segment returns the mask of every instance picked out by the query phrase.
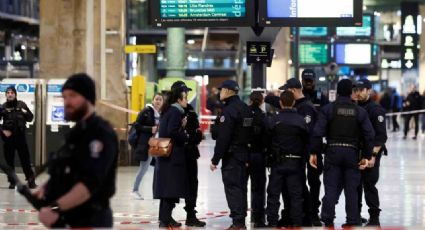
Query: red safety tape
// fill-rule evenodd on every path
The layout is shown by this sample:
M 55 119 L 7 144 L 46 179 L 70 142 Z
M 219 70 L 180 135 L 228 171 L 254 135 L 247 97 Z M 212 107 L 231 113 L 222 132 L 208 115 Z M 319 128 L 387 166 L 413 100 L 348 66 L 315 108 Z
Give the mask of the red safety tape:
M 210 212 L 206 214 L 209 217 L 204 217 L 198 218 L 202 220 L 203 220 L 219 218 L 223 217 L 228 216 L 229 212 L 227 211 L 221 211 L 223 212 L 218 212 L 216 213 Z M 156 221 L 131 221 L 125 220 L 127 221 L 121 221 L 120 224 L 123 225 L 129 225 L 146 224 L 157 224 L 160 222 Z M 186 220 L 180 220 L 177 222 L 183 222 Z

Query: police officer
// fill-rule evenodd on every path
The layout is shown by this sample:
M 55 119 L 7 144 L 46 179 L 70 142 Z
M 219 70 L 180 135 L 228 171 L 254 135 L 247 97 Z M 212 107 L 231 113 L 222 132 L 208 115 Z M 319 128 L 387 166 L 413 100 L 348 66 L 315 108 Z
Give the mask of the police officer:
M 31 122 L 33 120 L 34 116 L 27 106 L 24 101 L 17 100 L 17 90 L 12 86 L 7 88 L 6 93 L 7 102 L 3 104 L 3 107 L 0 112 L 0 119 L 3 119 L 2 132 L 2 137 L 4 141 L 4 148 L 5 158 L 8 166 L 14 169 L 15 159 L 15 151 L 17 151 L 19 156 L 24 173 L 29 187 L 32 189 L 36 188 L 34 173 L 31 167 L 30 159 L 30 155 L 27 143 L 25 131 L 27 122 Z M 8 189 L 14 189 L 16 185 L 14 181 L 10 178 L 7 178 L 10 184 Z
M 186 161 L 186 165 L 188 180 L 188 184 L 189 188 L 187 197 L 185 199 L 185 210 L 187 214 L 186 222 L 186 226 L 193 227 L 203 227 L 207 224 L 204 222 L 199 220 L 196 216 L 197 211 L 195 211 L 198 194 L 198 165 L 197 161 L 200 156 L 198 146 L 202 140 L 203 136 L 200 130 L 200 126 L 197 113 L 193 107 L 189 103 L 185 109 L 184 107 L 185 115 L 183 116 L 187 117 L 187 123 L 185 129 L 189 137 L 188 141 L 185 145 L 184 149 Z M 187 93 L 193 89 L 187 87 L 183 81 L 177 81 L 172 85 L 171 90 L 180 91 L 184 91 Z
M 290 217 L 292 227 L 299 227 L 303 225 L 303 191 L 305 184 L 305 159 L 307 155 L 306 147 L 309 139 L 308 127 L 303 117 L 297 113 L 293 107 L 295 103 L 295 99 L 293 93 L 289 91 L 284 91 L 280 97 L 282 109 L 280 113 L 271 119 L 271 129 L 272 143 L 271 150 L 273 154 L 274 162 L 271 171 L 267 193 L 267 219 L 270 227 L 277 227 L 278 223 L 278 219 L 279 201 L 281 192 L 286 192 L 289 199 L 284 202 L 290 202 Z M 281 191 L 283 187 L 290 188 L 285 191 Z
M 312 148 L 310 158 L 310 163 L 312 167 L 317 167 L 317 158 L 316 154 L 322 152 L 322 140 L 325 136 L 327 140 L 327 147 L 325 152 L 324 177 L 325 194 L 323 199 L 321 217 L 326 226 L 332 227 L 335 216 L 335 206 L 338 201 L 341 192 L 340 188 L 343 187 L 345 191 L 347 219 L 347 226 L 356 226 L 361 225 L 360 214 L 358 204 L 358 190 L 361 180 L 361 176 L 360 169 L 365 169 L 372 154 L 372 146 L 375 135 L 374 131 L 366 111 L 352 102 L 350 97 L 352 93 L 353 86 L 351 80 L 345 79 L 339 82 L 337 88 L 338 97 L 336 101 L 322 108 L 314 129 L 312 141 Z M 363 151 L 363 159 L 359 159 L 360 140 L 364 142 Z
M 252 126 L 253 120 L 251 110 L 246 104 L 242 102 L 237 94 L 240 88 L 236 82 L 231 80 L 225 80 L 220 87 L 220 100 L 225 103 L 222 113 L 219 119 L 219 130 L 213 157 L 211 161 L 210 170 L 215 171 L 221 159 L 222 161 L 222 175 L 227 202 L 231 212 L 230 216 L 233 222 L 229 229 L 242 229 L 246 228 L 245 224 L 245 220 L 247 213 L 247 169 L 246 169 L 249 158 L 249 143 L 251 138 Z
M 306 211 L 305 225 L 308 226 L 314 225 L 315 226 L 322 226 L 319 216 L 319 208 L 321 204 L 320 199 L 320 189 L 321 185 L 320 176 L 322 173 L 323 167 L 322 158 L 321 154 L 318 154 L 318 167 L 314 168 L 307 164 L 307 179 L 310 189 L 310 190 L 304 185 L 305 213 Z M 314 126 L 317 119 L 318 113 L 315 107 L 311 101 L 304 96 L 301 83 L 297 78 L 293 78 L 288 80 L 286 84 L 279 89 L 284 90 L 288 90 L 292 92 L 296 100 L 295 107 L 298 113 L 304 118 L 307 125 L 309 129 L 309 133 L 312 134 L 313 132 Z M 284 209 L 283 214 L 286 213 Z M 286 215 L 281 215 L 284 217 Z
M 315 89 L 316 85 L 316 75 L 313 69 L 305 69 L 302 73 L 302 79 L 303 93 L 307 99 L 311 101 L 317 109 L 319 109 L 325 105 L 329 104 L 329 100 L 327 96 L 325 95 L 320 91 Z
M 261 107 L 264 103 L 264 98 L 261 92 L 255 91 L 250 94 L 250 108 L 253 114 L 253 136 L 251 144 L 251 150 L 248 171 L 248 175 L 251 180 L 251 196 L 252 222 L 254 222 L 254 227 L 257 228 L 265 227 L 265 218 L 266 186 L 266 156 L 268 140 L 266 125 L 266 114 Z
M 65 120 L 77 122 L 68 135 L 64 146 L 57 152 L 50 156 L 50 162 L 48 171 L 50 178 L 35 194 L 38 198 L 50 203 L 49 207 L 42 208 L 39 213 L 39 220 L 47 227 L 53 226 L 60 220 L 70 227 L 75 228 L 91 227 L 95 228 L 111 228 L 113 224 L 113 217 L 109 199 L 114 195 L 117 165 L 118 149 L 118 142 L 116 134 L 109 123 L 95 113 L 95 102 L 96 98 L 94 81 L 87 75 L 83 73 L 71 76 L 62 87 L 65 111 Z
M 372 85 L 368 79 L 361 79 L 356 84 L 356 88 L 358 104 L 366 110 L 375 132 L 375 137 L 373 143 L 374 146 L 373 150 L 373 154 L 368 166 L 362 173 L 362 183 L 359 192 L 359 209 L 361 212 L 362 194 L 362 187 L 364 191 L 366 203 L 369 208 L 370 219 L 367 225 L 370 226 L 380 226 L 379 216 L 381 211 L 379 207 L 380 205 L 378 190 L 376 187 L 379 179 L 379 174 L 380 162 L 382 154 L 386 154 L 386 149 L 385 144 L 388 138 L 387 136 L 386 121 L 385 116 L 386 112 L 384 108 L 371 100 L 370 96 L 372 89 Z

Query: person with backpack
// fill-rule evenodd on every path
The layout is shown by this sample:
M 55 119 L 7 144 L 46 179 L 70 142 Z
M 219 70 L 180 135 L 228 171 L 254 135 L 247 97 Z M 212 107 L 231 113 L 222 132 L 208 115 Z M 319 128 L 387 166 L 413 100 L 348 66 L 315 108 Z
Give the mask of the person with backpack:
M 265 212 L 266 190 L 266 155 L 268 139 L 266 125 L 266 113 L 261 108 L 264 102 L 264 98 L 261 92 L 255 91 L 250 94 L 250 109 L 252 110 L 253 118 L 253 136 L 251 144 L 251 151 L 247 171 L 248 176 L 251 180 L 251 194 L 252 222 L 254 222 L 254 228 L 266 227 L 265 222 Z
M 139 200 L 144 200 L 143 196 L 139 193 L 139 188 L 143 178 L 147 171 L 152 160 L 152 157 L 148 153 L 149 145 L 148 143 L 150 138 L 155 135 L 158 136 L 159 125 L 161 110 L 164 100 L 163 95 L 157 92 L 154 96 L 151 104 L 146 105 L 146 108 L 141 111 L 138 115 L 136 121 L 133 125 L 132 129 L 134 129 L 135 137 L 131 137 L 136 140 L 130 141 L 130 143 L 132 146 L 134 159 L 140 162 L 139 169 L 136 176 L 133 188 L 132 195 L 133 198 Z

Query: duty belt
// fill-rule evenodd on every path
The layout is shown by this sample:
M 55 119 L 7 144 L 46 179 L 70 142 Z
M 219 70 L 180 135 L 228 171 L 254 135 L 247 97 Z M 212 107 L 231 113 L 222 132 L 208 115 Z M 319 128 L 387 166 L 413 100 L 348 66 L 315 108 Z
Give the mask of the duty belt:
M 285 158 L 292 159 L 301 159 L 302 157 L 301 156 L 289 154 L 290 155 L 286 155 L 282 156 Z
M 332 143 L 327 145 L 330 147 L 339 147 L 352 148 L 356 149 L 359 148 L 355 145 L 346 143 Z

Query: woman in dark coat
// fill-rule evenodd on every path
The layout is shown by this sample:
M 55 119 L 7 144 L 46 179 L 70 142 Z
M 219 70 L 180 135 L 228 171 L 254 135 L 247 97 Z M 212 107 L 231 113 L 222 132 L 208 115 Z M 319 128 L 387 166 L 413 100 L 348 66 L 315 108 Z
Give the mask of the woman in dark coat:
M 154 184 L 153 186 L 155 199 L 160 199 L 160 208 L 159 213 L 160 227 L 179 227 L 182 225 L 176 222 L 172 217 L 172 211 L 181 198 L 187 197 L 188 191 L 188 184 L 186 162 L 184 147 L 185 144 L 188 140 L 188 136 L 184 129 L 187 123 L 187 119 L 184 116 L 184 108 L 186 108 L 188 103 L 186 90 L 179 88 L 178 89 L 171 91 L 168 95 L 162 111 L 163 113 L 160 121 L 159 134 L 159 138 L 171 138 L 173 145 L 172 154 L 168 157 L 158 157 L 156 160 L 154 176 Z
M 138 139 L 137 144 L 135 148 L 133 153 L 135 160 L 139 161 L 140 165 L 134 182 L 132 195 L 134 199 L 143 200 L 143 196 L 139 192 L 139 188 L 143 178 L 146 173 L 147 172 L 153 158 L 148 154 L 148 142 L 150 138 L 154 135 L 158 135 L 158 130 L 160 118 L 160 112 L 163 105 L 163 95 L 158 93 L 153 96 L 152 105 L 147 105 L 139 114 L 134 125 L 137 133 Z

